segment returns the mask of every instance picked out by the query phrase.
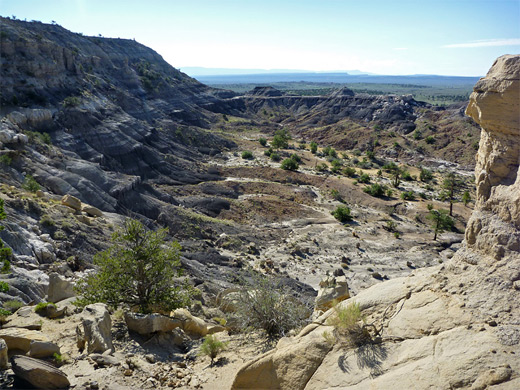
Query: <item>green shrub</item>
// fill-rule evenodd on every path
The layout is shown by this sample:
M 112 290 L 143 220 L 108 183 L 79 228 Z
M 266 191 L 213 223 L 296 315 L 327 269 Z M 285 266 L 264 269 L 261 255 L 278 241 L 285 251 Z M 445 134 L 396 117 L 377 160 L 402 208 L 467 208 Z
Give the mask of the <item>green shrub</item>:
M 281 158 L 279 154 L 275 152 L 272 152 L 270 155 L 270 159 L 273 161 L 278 162 L 282 159 Z
M 334 200 L 338 201 L 342 201 L 342 198 L 338 190 L 336 189 L 332 189 L 330 192 L 331 195 Z
M 21 307 L 24 306 L 23 302 L 16 300 L 8 300 L 3 303 L 3 308 L 10 311 L 11 313 L 16 311 L 17 310 Z
M 358 181 L 360 183 L 369 184 L 371 180 L 369 175 L 366 173 L 364 173 L 359 176 Z
M 53 359 L 55 363 L 57 366 L 61 366 L 64 362 L 64 359 L 62 355 L 58 353 L 54 353 L 53 355 Z
M 280 129 L 275 132 L 275 137 L 274 135 L 273 140 L 271 143 L 272 147 L 278 149 L 284 149 L 288 147 L 288 142 L 291 138 L 289 134 L 286 129 Z
M 265 156 L 270 157 L 272 155 L 273 151 L 273 150 L 274 149 L 270 148 L 266 150 L 265 149 L 264 154 Z
M 74 107 L 78 106 L 81 102 L 80 98 L 76 96 L 69 96 L 63 100 L 62 105 L 64 107 Z
M 12 158 L 7 154 L 2 154 L 0 157 L 0 163 L 4 165 L 9 166 L 12 164 Z
M 0 292 L 5 293 L 9 291 L 9 287 L 10 288 L 8 283 L 3 281 L 0 281 Z
M 40 186 L 31 174 L 27 174 L 24 179 L 22 186 L 25 190 L 29 191 L 34 193 L 40 189 Z
M 312 154 L 316 154 L 318 148 L 318 144 L 316 142 L 312 141 L 310 144 L 310 149 Z
M 427 182 L 432 180 L 433 179 L 433 175 L 432 171 L 425 168 L 421 168 L 420 175 L 420 180 L 424 182 Z
M 354 177 L 356 176 L 356 172 L 355 168 L 351 167 L 346 167 L 343 169 L 343 173 L 348 177 Z
M 242 159 L 249 159 L 247 160 L 253 159 L 253 155 L 251 151 L 246 151 L 248 150 L 244 151 L 243 151 L 241 155 Z
M 378 197 L 383 197 L 387 191 L 387 187 L 378 183 L 374 183 L 369 186 L 367 186 L 362 190 L 366 193 L 370 194 L 371 196 Z
M 373 160 L 375 157 L 375 152 L 368 150 L 367 149 L 366 154 L 367 158 L 371 160 Z
M 287 158 L 289 159 L 284 159 L 281 164 L 281 168 L 285 170 L 296 171 L 299 167 L 298 162 L 291 158 Z
M 54 227 L 55 225 L 55 221 L 47 214 L 43 214 L 39 221 L 39 223 L 43 226 L 50 227 Z
M 316 164 L 315 170 L 318 172 L 326 172 L 328 169 L 328 165 L 326 163 Z
M 334 314 L 327 319 L 327 324 L 334 327 L 334 332 L 337 339 L 341 342 L 354 347 L 360 346 L 372 342 L 372 337 L 368 329 L 365 318 L 361 312 L 360 305 L 354 302 L 347 306 L 336 304 L 333 306 Z
M 88 275 L 85 279 L 79 281 L 75 288 L 82 298 L 78 299 L 77 304 L 82 305 L 99 302 L 104 302 L 113 307 L 123 305 L 144 313 L 156 311 L 169 311 L 189 304 L 190 290 L 189 285 L 173 282 L 182 275 L 180 256 L 180 245 L 176 242 L 166 243 L 167 229 L 160 229 L 156 231 L 148 231 L 143 224 L 136 220 L 127 220 L 123 228 L 115 232 L 112 237 L 112 244 L 107 250 L 100 252 L 94 256 L 94 264 L 99 267 L 97 273 Z
M 10 264 L 9 259 L 11 258 L 12 252 L 11 248 L 5 246 L 4 242 L 0 238 L 0 259 L 3 263 L 3 268 L 8 267 L 8 271 L 10 268 Z M 0 221 L 6 218 L 6 214 L 4 210 L 4 200 L 0 198 Z M 4 226 L 0 224 L 0 233 L 3 229 L 4 231 Z M 3 291 L 1 287 L 0 287 L 0 292 L 5 292 L 9 290 L 7 285 L 7 290 Z M 0 282 L 0 286 L 1 286 L 1 283 L 6 283 L 4 282 Z
M 406 200 L 415 200 L 415 195 L 414 191 L 410 190 L 411 191 L 402 192 L 401 195 L 401 199 Z
M 427 144 L 431 144 L 435 143 L 435 138 L 432 136 L 427 136 L 425 139 L 425 140 Z
M 414 180 L 411 174 L 407 171 L 402 171 L 401 174 L 402 179 L 406 181 L 412 181 Z
M 214 359 L 218 356 L 218 354 L 227 348 L 227 343 L 219 341 L 215 335 L 207 335 L 204 340 L 200 348 L 199 356 L 206 356 L 210 357 L 211 361 L 211 367 L 214 363 Z
M 345 223 L 352 220 L 351 211 L 349 207 L 343 206 L 338 206 L 335 210 L 330 213 L 340 222 Z
M 301 163 L 301 157 L 295 153 L 291 155 L 290 158 L 297 162 L 298 164 Z
M 259 139 L 259 143 L 263 146 L 265 147 L 267 144 L 267 140 L 265 138 L 261 137 Z

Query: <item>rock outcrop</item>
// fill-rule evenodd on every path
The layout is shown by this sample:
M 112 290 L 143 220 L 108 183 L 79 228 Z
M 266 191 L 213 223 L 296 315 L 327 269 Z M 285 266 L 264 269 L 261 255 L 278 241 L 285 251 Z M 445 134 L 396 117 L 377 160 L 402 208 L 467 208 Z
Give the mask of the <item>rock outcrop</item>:
M 477 157 L 476 175 L 478 200 L 466 232 L 466 241 L 452 259 L 442 266 L 414 271 L 409 277 L 391 280 L 372 287 L 340 303 L 341 308 L 357 301 L 368 322 L 382 328 L 382 333 L 370 342 L 352 349 L 337 341 L 328 348 L 320 348 L 334 331 L 328 320 L 335 312 L 330 309 L 294 338 L 281 340 L 276 349 L 243 366 L 237 374 L 232 389 L 278 389 L 282 390 L 341 389 L 447 388 L 496 389 L 515 389 L 520 387 L 520 362 L 517 357 L 520 351 L 520 293 L 517 286 L 520 279 L 520 175 L 519 171 L 520 141 L 519 113 L 520 79 L 520 55 L 499 57 L 486 77 L 477 83 L 467 111 L 482 127 L 482 137 Z M 292 374 L 298 371 L 298 379 Z
M 77 326 L 76 332 L 77 334 L 77 344 L 79 349 L 82 350 L 86 347 L 88 354 L 96 352 L 102 353 L 108 350 L 114 353 L 114 348 L 112 343 L 111 326 L 111 319 L 106 305 L 101 303 L 86 305 L 81 315 L 81 324 Z

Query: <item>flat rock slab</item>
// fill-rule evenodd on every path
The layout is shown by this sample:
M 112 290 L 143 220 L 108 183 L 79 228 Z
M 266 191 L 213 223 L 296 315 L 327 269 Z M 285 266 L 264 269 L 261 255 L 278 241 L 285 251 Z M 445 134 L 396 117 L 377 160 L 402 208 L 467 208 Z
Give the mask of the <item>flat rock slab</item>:
M 46 362 L 24 356 L 13 356 L 11 359 L 12 369 L 17 377 L 29 383 L 37 389 L 62 389 L 70 387 L 70 383 L 66 375 L 61 370 Z
M 20 328 L 10 328 L 6 329 L 0 329 L 0 338 L 5 340 L 6 343 L 9 350 L 18 350 L 22 351 L 26 353 L 30 350 L 31 341 L 49 342 L 48 338 L 42 333 L 38 331 L 31 330 Z

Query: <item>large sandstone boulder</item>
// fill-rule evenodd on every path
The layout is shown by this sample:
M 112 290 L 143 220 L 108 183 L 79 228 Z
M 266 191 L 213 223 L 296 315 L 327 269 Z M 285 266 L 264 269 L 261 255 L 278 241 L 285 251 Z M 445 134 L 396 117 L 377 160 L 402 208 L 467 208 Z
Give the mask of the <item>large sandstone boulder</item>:
M 374 286 L 338 304 L 341 309 L 356 301 L 367 321 L 383 331 L 373 341 L 354 347 L 347 347 L 329 325 L 328 319 L 336 313 L 330 309 L 309 325 L 297 336 L 279 343 L 276 349 L 249 362 L 238 371 L 232 389 L 282 390 L 363 389 L 451 389 L 455 388 L 482 389 L 520 389 L 520 310 L 520 291 L 517 287 L 520 276 L 520 55 L 499 57 L 485 78 L 476 83 L 467 111 L 483 128 L 476 168 L 477 202 L 466 231 L 466 240 L 451 260 L 441 266 L 413 271 L 409 277 L 394 279 Z M 330 343 L 331 349 L 322 348 L 325 338 Z
M 77 326 L 76 330 L 77 340 L 77 345 L 80 350 L 87 348 L 87 353 L 102 353 L 108 350 L 113 352 L 114 348 L 112 343 L 111 326 L 111 319 L 106 305 L 101 303 L 97 303 L 95 304 L 87 305 L 81 314 L 81 324 Z
M 8 328 L 6 329 L 0 329 L 0 339 L 2 339 L 6 342 L 8 349 L 12 351 L 15 350 L 25 353 L 29 352 L 31 343 L 32 341 L 49 342 L 48 338 L 43 333 L 38 331 L 21 328 Z
M 208 326 L 206 322 L 202 319 L 198 317 L 194 316 L 187 310 L 183 308 L 180 308 L 171 313 L 171 317 L 176 320 L 180 322 L 182 330 L 188 334 L 194 337 L 205 337 L 208 333 Z
M 56 303 L 68 298 L 75 296 L 72 282 L 69 281 L 62 277 L 57 273 L 51 273 L 49 276 L 48 302 Z
M 71 208 L 77 211 L 81 211 L 82 204 L 80 200 L 77 198 L 71 195 L 67 194 L 62 197 L 61 202 L 62 204 Z
M 16 376 L 31 384 L 34 388 L 41 389 L 62 389 L 70 387 L 70 383 L 66 375 L 61 370 L 46 362 L 28 357 L 24 356 L 13 356 L 11 359 L 12 368 Z
M 60 347 L 55 344 L 51 342 L 37 341 L 33 340 L 30 344 L 29 355 L 34 358 L 41 358 L 52 357 L 55 353 L 60 354 Z
M 124 316 L 128 329 L 142 335 L 150 335 L 157 332 L 169 332 L 176 328 L 182 326 L 180 321 L 157 313 L 149 314 L 143 314 L 128 312 L 126 312 Z

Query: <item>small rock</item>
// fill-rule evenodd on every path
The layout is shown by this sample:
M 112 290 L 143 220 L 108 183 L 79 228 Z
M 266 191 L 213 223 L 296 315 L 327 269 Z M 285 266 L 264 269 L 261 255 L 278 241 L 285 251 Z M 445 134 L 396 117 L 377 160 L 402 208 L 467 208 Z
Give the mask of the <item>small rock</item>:
M 128 369 L 124 371 L 124 375 L 127 376 L 131 376 L 133 375 L 133 371 L 130 369 Z
M 156 361 L 155 356 L 152 354 L 149 354 L 145 355 L 145 358 L 149 363 L 154 364 Z

